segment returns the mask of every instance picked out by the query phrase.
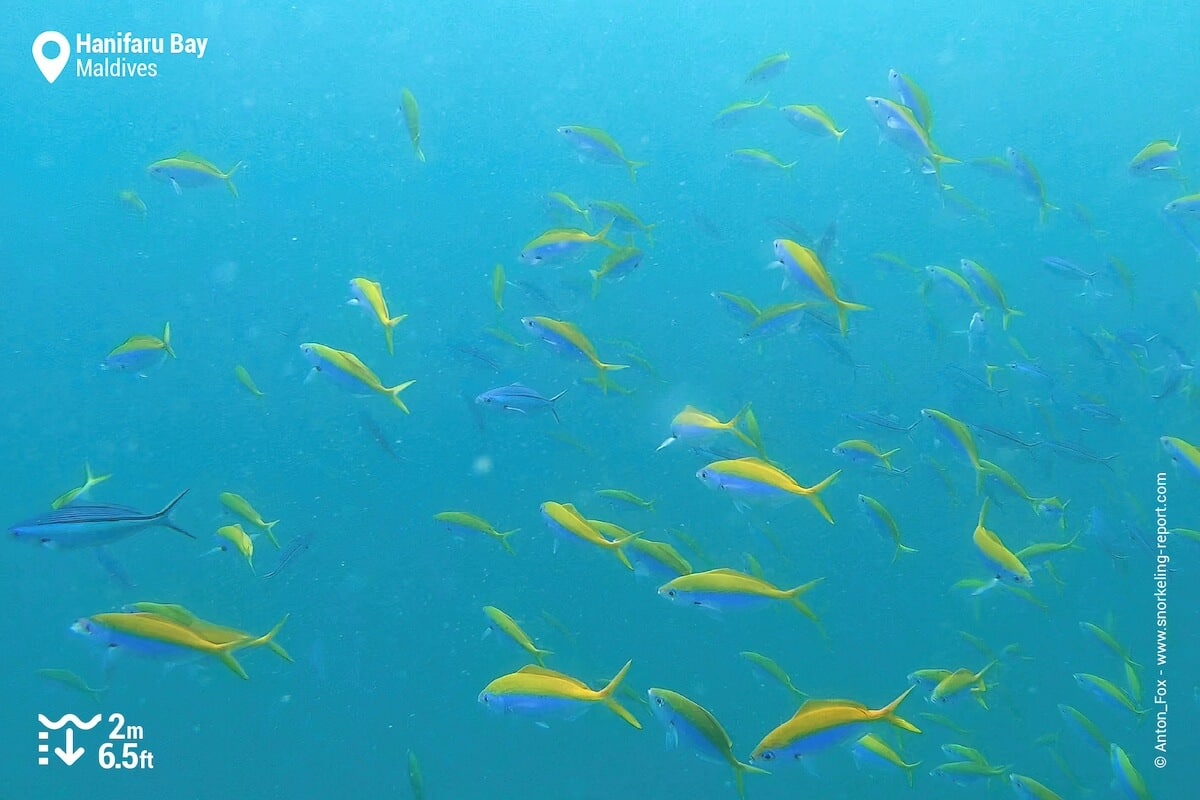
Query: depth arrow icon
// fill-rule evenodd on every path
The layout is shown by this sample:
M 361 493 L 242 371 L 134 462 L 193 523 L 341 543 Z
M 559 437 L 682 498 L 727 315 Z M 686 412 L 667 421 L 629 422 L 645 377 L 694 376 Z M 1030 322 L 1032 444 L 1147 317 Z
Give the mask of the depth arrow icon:
M 77 748 L 74 747 L 73 732 L 73 728 L 68 727 L 65 736 L 65 749 L 60 747 L 56 747 L 54 753 L 68 766 L 73 765 L 79 758 L 83 756 L 85 749 L 81 747 Z

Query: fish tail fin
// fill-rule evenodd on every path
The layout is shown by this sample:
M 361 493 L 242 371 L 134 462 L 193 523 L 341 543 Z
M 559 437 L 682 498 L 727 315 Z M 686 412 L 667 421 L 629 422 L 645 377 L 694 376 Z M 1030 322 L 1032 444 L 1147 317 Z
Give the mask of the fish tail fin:
M 389 355 L 394 355 L 394 333 L 393 329 L 407 318 L 408 314 L 403 314 L 396 317 L 388 318 L 384 323 L 385 337 Z
M 641 729 L 642 725 L 633 715 L 613 698 L 616 690 L 624 679 L 632 664 L 630 659 L 622 668 L 612 680 L 598 693 L 603 704 L 615 714 L 637 729 Z
M 513 529 L 509 531 L 498 533 L 498 537 L 505 550 L 511 555 L 516 556 L 515 551 L 508 540 L 512 535 L 520 531 L 519 527 L 518 529 Z
M 169 321 L 165 323 L 162 339 L 165 352 L 171 357 L 175 359 L 176 355 L 170 344 L 170 324 Z
M 239 161 L 225 173 L 221 176 L 230 192 L 235 199 L 239 197 L 238 191 L 232 180 L 232 176 L 241 168 L 244 166 L 245 161 Z
M 414 145 L 415 155 L 420 163 L 426 163 L 426 159 L 425 155 L 423 151 L 419 145 Z
M 285 614 L 283 618 L 269 631 L 265 634 L 257 638 L 249 637 L 231 642 L 229 644 L 231 650 L 241 649 L 266 645 L 270 644 L 288 621 L 290 614 Z
M 278 655 L 281 658 L 291 663 L 294 663 L 294 659 L 290 655 L 281 645 L 274 641 L 266 643 L 267 648 Z
M 640 538 L 644 532 L 640 531 L 631 534 L 624 538 L 615 541 L 611 541 L 609 545 L 620 562 L 633 572 L 634 568 L 624 551 L 625 546 Z
M 190 490 L 190 488 L 182 491 L 173 499 L 160 511 L 153 515 L 158 524 L 176 531 L 183 534 L 189 538 L 196 538 L 191 533 L 178 526 L 172 518 L 172 513 L 179 502 Z
M 839 144 L 847 130 L 845 129 L 837 130 L 836 127 L 833 131 L 833 135 Z
M 645 226 L 642 231 L 646 238 L 648 247 L 654 247 L 654 240 L 652 232 L 652 228 L 658 227 L 658 223 L 654 223 Z
M 910 547 L 898 542 L 893 556 L 892 563 L 895 563 L 902 553 L 915 553 L 919 551 L 915 548 Z
M 1051 212 L 1062 210 L 1060 208 L 1044 200 L 1041 203 L 1039 210 L 1039 223 L 1043 225 L 1045 224 L 1048 216 Z
M 830 524 L 835 524 L 833 518 L 821 499 L 819 494 L 833 484 L 840 475 L 841 471 L 840 469 L 830 475 L 825 479 L 816 485 L 808 488 L 801 492 L 817 509 Z
M 385 387 L 385 391 L 391 398 L 393 404 L 400 408 L 405 413 L 409 415 L 410 411 L 403 401 L 399 398 L 400 393 L 407 389 L 417 381 L 410 380 L 393 387 Z
M 610 364 L 597 361 L 596 365 L 599 371 L 598 380 L 599 385 L 604 394 L 607 394 L 609 386 L 607 375 L 608 372 L 624 370 L 628 368 L 628 365 Z
M 248 680 L 249 676 L 230 651 L 226 650 L 222 650 L 213 654 L 219 660 L 233 672 L 244 680 Z
M 732 765 L 734 772 L 734 779 L 739 798 L 745 799 L 744 774 L 772 774 L 765 770 L 757 767 L 751 764 L 741 762 L 734 759 Z
M 264 531 L 265 533 L 276 549 L 280 549 L 280 545 L 273 531 L 274 526 L 278 524 L 279 520 L 275 520 L 264 524 Z
M 815 622 L 820 623 L 820 618 L 799 598 L 824 581 L 823 577 L 809 582 L 786 591 L 789 602 L 799 610 L 803 614 Z
M 896 699 L 879 711 L 880 718 L 901 729 L 914 733 L 920 734 L 921 730 L 895 714 L 896 711 L 903 702 L 916 687 L 915 685 L 909 687 L 900 695 Z
M 1002 329 L 1007 331 L 1011 317 L 1016 316 L 1025 316 L 1024 312 L 1019 310 L 1008 308 L 1002 310 Z
M 840 331 L 843 338 L 847 336 L 848 330 L 848 323 L 847 312 L 853 311 L 857 312 L 864 311 L 871 311 L 871 307 L 862 304 L 850 302 L 839 299 L 835 299 Z
M 98 476 L 93 474 L 89 463 L 85 461 L 85 491 L 107 480 L 112 477 L 112 473 Z
M 636 171 L 644 166 L 648 166 L 648 162 L 632 161 L 628 160 L 625 162 L 629 172 L 632 183 L 636 184 Z
M 534 647 L 532 654 L 539 666 L 545 667 L 544 660 L 545 657 L 554 655 L 553 651 Z
M 593 236 L 593 241 L 613 249 L 617 249 L 617 245 L 614 244 L 607 238 L 611 232 L 615 222 L 615 218 L 608 221 L 601 229 L 600 231 Z

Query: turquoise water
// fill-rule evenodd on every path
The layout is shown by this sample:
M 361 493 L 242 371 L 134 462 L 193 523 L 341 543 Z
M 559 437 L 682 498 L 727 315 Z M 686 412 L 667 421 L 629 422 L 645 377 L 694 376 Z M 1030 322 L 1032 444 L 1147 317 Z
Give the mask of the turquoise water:
M 785 689 L 754 677 L 740 650 L 774 657 L 804 693 L 883 706 L 919 667 L 980 668 L 990 659 L 958 633 L 980 637 L 994 653 L 1018 643 L 991 675 L 987 711 L 970 701 L 937 710 L 916 693 L 900 709 L 924 734 L 876 730 L 918 768 L 913 790 L 899 771 L 860 771 L 841 749 L 746 780 L 748 797 L 979 797 L 990 792 L 930 777 L 946 742 L 962 742 L 1069 797 L 1114 796 L 1107 756 L 1067 731 L 1055 749 L 1042 740 L 1062 727 L 1056 704 L 1074 705 L 1127 752 L 1157 798 L 1181 797 L 1196 778 L 1195 541 L 1169 536 L 1169 659 L 1155 662 L 1155 478 L 1165 472 L 1170 528 L 1198 528 L 1194 475 L 1173 469 L 1157 438 L 1198 439 L 1189 384 L 1157 400 L 1174 349 L 1190 365 L 1196 336 L 1195 253 L 1158 211 L 1185 190 L 1177 181 L 1130 178 L 1125 165 L 1151 139 L 1179 140 L 1186 174 L 1198 121 L 1190 84 L 1198 22 L 1188 9 L 1060 11 L 924 3 L 919 10 L 803 4 L 720 11 L 698 4 L 503 4 L 451 10 L 209 4 L 186 10 L 29 4 L 14 9 L 2 56 L 8 223 L 0 233 L 6 277 L 1 429 L 9 452 L 0 517 L 11 524 L 43 512 L 91 466 L 112 476 L 90 499 L 154 510 L 188 487 L 176 517 L 198 540 L 157 528 L 110 547 L 108 570 L 88 551 L 57 552 L 8 541 L 0 570 L 9 623 L 0 742 L 4 797 L 228 797 L 409 796 L 408 751 L 419 756 L 428 798 L 736 798 L 729 770 L 664 748 L 661 727 L 642 704 L 623 698 L 646 728 L 637 732 L 600 708 L 573 722 L 492 716 L 475 699 L 486 683 L 527 663 L 521 651 L 482 637 L 484 604 L 507 610 L 552 656 L 547 665 L 599 687 L 631 658 L 630 688 L 669 687 L 708 707 L 729 731 L 740 759 L 795 710 Z M 746 568 L 749 552 L 779 587 L 825 578 L 807 597 L 822 629 L 786 606 L 720 615 L 670 605 L 603 551 L 555 545 L 537 510 L 552 499 L 676 545 L 697 569 Z M 1043 445 L 1026 450 L 978 433 L 979 454 L 1009 470 L 1035 496 L 1068 499 L 1065 531 L 999 492 L 986 522 L 1012 549 L 1079 535 L 1080 546 L 1033 573 L 1032 602 L 998 587 L 976 598 L 952 585 L 987 576 L 970 538 L 981 508 L 971 468 L 921 424 L 906 435 L 845 417 L 872 410 L 911 425 L 924 407 L 1034 440 L 1073 440 L 1111 463 L 1075 462 Z M 68 629 L 75 620 L 143 600 L 181 603 L 205 618 L 260 634 L 290 613 L 280 637 L 294 664 L 257 649 L 239 654 L 248 682 L 211 660 L 176 666 L 104 654 Z M 751 401 L 770 456 L 806 487 L 843 467 L 825 499 L 837 525 L 827 525 L 806 501 L 743 511 L 693 477 L 714 456 L 658 446 L 686 403 L 727 419 Z M 624 202 L 657 228 L 638 272 L 589 296 L 600 252 L 558 269 L 519 263 L 521 247 L 555 222 L 543 200 L 548 192 Z M 837 223 L 824 260 L 842 296 L 867 304 L 844 340 L 817 320 L 758 343 L 708 295 L 734 291 L 762 307 L 807 298 L 764 269 L 780 236 L 812 244 Z M 944 193 L 899 148 L 880 141 L 863 96 L 889 96 L 888 69 L 914 76 L 932 99 L 937 145 L 963 162 L 1019 149 L 1036 163 L 1055 211 L 1045 225 L 1012 180 L 969 165 L 943 167 Z M 157 56 L 157 78 L 41 78 L 29 42 L 43 31 L 209 36 L 206 57 Z M 37 716 L 120 714 L 143 729 L 155 768 L 119 775 L 96 764 L 103 733 L 80 734 L 81 763 L 37 766 Z M 991 310 L 988 357 L 968 354 L 969 302 L 919 291 L 924 277 L 871 258 L 886 251 L 919 268 L 973 258 L 998 276 L 1019 316 L 1005 332 Z M 1155 768 L 1155 720 L 1108 708 L 1076 686 L 1073 673 L 1094 673 L 1127 687 L 1121 661 L 1078 628 L 1082 620 L 1108 627 L 1143 668 L 1141 703 L 1150 706 L 1159 668 L 1168 682 L 1167 766 Z M 233 521 L 216 500 L 223 490 L 246 495 L 288 544 L 306 536 L 312 544 L 270 580 L 214 547 L 213 531 Z M 408 417 L 380 396 L 357 398 L 309 372 L 298 346 L 311 340 L 356 353 L 388 386 L 411 379 Z M 611 378 L 631 394 L 597 391 L 588 364 L 563 358 L 521 329 L 528 314 L 575 322 L 607 361 L 635 365 Z M 710 124 L 722 107 L 769 93 L 771 104 L 819 103 L 848 131 L 840 143 L 807 138 L 767 108 L 724 130 Z M 191 150 L 225 169 L 242 160 L 236 200 L 219 186 L 171 191 L 146 165 Z M 168 320 L 177 357 L 142 377 L 97 368 L 111 350 L 134 334 L 159 335 Z M 634 185 L 623 168 L 581 162 L 555 129 L 572 123 L 606 129 L 642 167 Z M 556 395 L 561 420 L 478 409 L 475 395 L 515 380 Z M 379 280 L 399 324 L 391 357 L 376 323 L 346 304 L 350 278 Z M 1031 360 L 1054 377 L 1053 387 L 1001 371 L 992 392 L 958 388 L 945 370 Z M 456 540 L 431 521 L 440 510 L 471 510 L 514 535 L 515 558 L 485 537 Z M 885 503 L 918 553 L 898 559 L 857 510 L 859 492 Z M 829 450 L 856 437 L 893 449 L 900 477 L 846 463 Z M 418 163 L 396 111 L 402 86 L 419 99 L 425 163 Z M 795 165 L 791 177 L 729 163 L 727 152 L 760 147 Z M 612 507 L 592 492 L 619 486 L 656 501 L 654 512 Z M 100 703 L 35 673 L 68 668 L 105 692 Z M 1043 256 L 1065 257 L 1099 274 L 1090 286 L 1048 272 Z M 743 82 L 756 62 L 786 49 L 787 71 L 762 85 Z M 1100 424 L 1073 406 L 1102 400 L 1121 422 Z M 497 262 L 511 281 L 498 312 L 490 288 Z M 260 537 L 254 560 L 260 574 L 275 565 L 275 550 Z M 266 396 L 254 398 L 232 376 L 244 364 Z M 938 711 L 971 733 L 958 734 L 918 714 Z M 1115 256 L 1132 272 L 1132 289 L 1104 266 Z M 506 345 L 484 331 L 498 326 L 529 347 Z M 1109 522 L 1106 537 L 1087 525 L 1093 507 Z M 145 215 L 116 198 L 123 189 L 141 196 Z M 671 529 L 694 536 L 703 553 L 691 553 Z M 1001 776 L 988 796 L 1013 794 Z M 856 369 L 829 348 L 845 344 Z M 982 212 L 953 211 L 962 197 Z

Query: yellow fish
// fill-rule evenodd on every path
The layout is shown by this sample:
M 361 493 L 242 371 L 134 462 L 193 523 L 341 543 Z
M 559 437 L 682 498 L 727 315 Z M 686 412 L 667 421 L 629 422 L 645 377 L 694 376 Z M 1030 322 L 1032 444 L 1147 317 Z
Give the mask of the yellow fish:
M 400 105 L 398 112 L 403 117 L 415 155 L 420 163 L 425 163 L 426 159 L 420 145 L 421 135 L 418 104 L 412 92 L 407 88 L 403 88 L 401 92 Z
M 394 355 L 393 329 L 407 318 L 408 314 L 403 314 L 397 317 L 391 317 L 380 284 L 358 276 L 350 281 L 350 289 L 352 297 L 347 304 L 363 307 L 373 313 L 377 320 L 384 329 L 388 352 Z
M 507 636 L 536 660 L 539 666 L 544 666 L 544 656 L 553 655 L 552 651 L 538 648 L 533 641 L 513 618 L 495 606 L 485 606 L 482 610 L 489 620 L 488 634 L 494 630 Z
M 273 532 L 274 526 L 278 524 L 279 520 L 268 522 L 264 521 L 262 517 L 245 498 L 237 494 L 229 492 L 222 492 L 219 496 L 220 502 L 231 512 L 241 517 L 254 526 L 262 530 L 268 537 L 276 548 L 279 549 L 279 544 Z
M 682 575 L 658 588 L 658 595 L 676 604 L 696 606 L 715 611 L 760 607 L 772 601 L 786 600 L 803 614 L 818 623 L 820 618 L 799 598 L 822 582 L 825 578 L 819 578 L 791 589 L 782 590 L 764 580 L 727 568 L 721 568 L 704 572 Z
M 57 497 L 51 504 L 52 510 L 57 510 L 73 502 L 77 499 L 86 495 L 94 486 L 111 478 L 111 474 L 96 476 L 92 473 L 89 463 L 85 462 L 85 483 L 81 486 L 70 490 Z
M 727 493 L 739 507 L 752 500 L 786 501 L 798 496 L 806 497 L 830 524 L 834 524 L 833 518 L 821 499 L 820 493 L 833 484 L 842 471 L 837 470 L 819 483 L 811 487 L 800 486 L 788 473 L 761 459 L 748 457 L 739 459 L 716 461 L 700 469 L 696 474 L 699 479 L 712 488 Z
M 502 676 L 489 683 L 478 697 L 480 703 L 497 713 L 518 713 L 538 717 L 566 714 L 570 719 L 586 711 L 594 704 L 601 704 L 632 726 L 641 730 L 641 723 L 612 697 L 625 677 L 632 663 L 630 660 L 601 691 L 592 690 L 582 681 L 558 672 L 534 665 L 525 666 L 517 672 Z
M 807 700 L 792 718 L 766 735 L 751 754 L 750 762 L 770 762 L 797 760 L 863 736 L 866 726 L 878 722 L 886 722 L 902 730 L 919 734 L 920 730 L 894 713 L 915 687 L 911 687 L 884 708 L 873 710 L 860 703 L 847 700 Z
M 319 373 L 326 375 L 337 384 L 358 395 L 368 394 L 373 392 L 388 396 L 394 404 L 407 414 L 409 410 L 399 395 L 416 382 L 411 380 L 391 387 L 385 387 L 376 374 L 372 371 L 353 353 L 337 350 L 318 343 L 303 343 L 300 349 L 313 368 L 310 374 Z
M 253 379 L 245 367 L 239 364 L 235 366 L 234 373 L 236 378 L 250 393 L 256 397 L 262 397 L 266 395 L 257 387 Z
M 824 297 L 835 306 L 839 320 L 839 328 L 844 337 L 847 333 L 847 311 L 859 312 L 872 310 L 868 306 L 843 300 L 838 296 L 830 276 L 817 254 L 809 248 L 787 239 L 778 239 L 774 241 L 776 260 L 768 266 L 785 269 L 786 281 L 793 282 Z
M 245 559 L 252 572 L 254 572 L 253 559 L 254 546 L 252 538 L 247 534 L 240 524 L 234 524 L 219 528 L 215 533 L 219 538 L 227 540 Z

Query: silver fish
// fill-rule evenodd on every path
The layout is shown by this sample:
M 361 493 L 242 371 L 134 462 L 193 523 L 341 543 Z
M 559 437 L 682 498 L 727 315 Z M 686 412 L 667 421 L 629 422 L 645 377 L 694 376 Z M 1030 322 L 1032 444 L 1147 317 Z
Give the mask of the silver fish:
M 488 405 L 505 410 L 526 414 L 546 409 L 550 411 L 556 422 L 560 421 L 555 404 L 566 392 L 566 389 L 547 399 L 536 391 L 519 383 L 515 383 L 508 386 L 495 388 L 481 394 L 474 399 L 477 405 Z
M 52 549 L 71 549 L 103 546 L 126 538 L 145 529 L 153 527 L 166 527 L 195 539 L 192 534 L 177 526 L 171 518 L 173 509 L 189 490 L 185 489 L 157 513 L 147 514 L 128 507 L 110 504 L 69 505 L 62 508 L 19 523 L 10 527 L 10 532 L 19 539 Z

